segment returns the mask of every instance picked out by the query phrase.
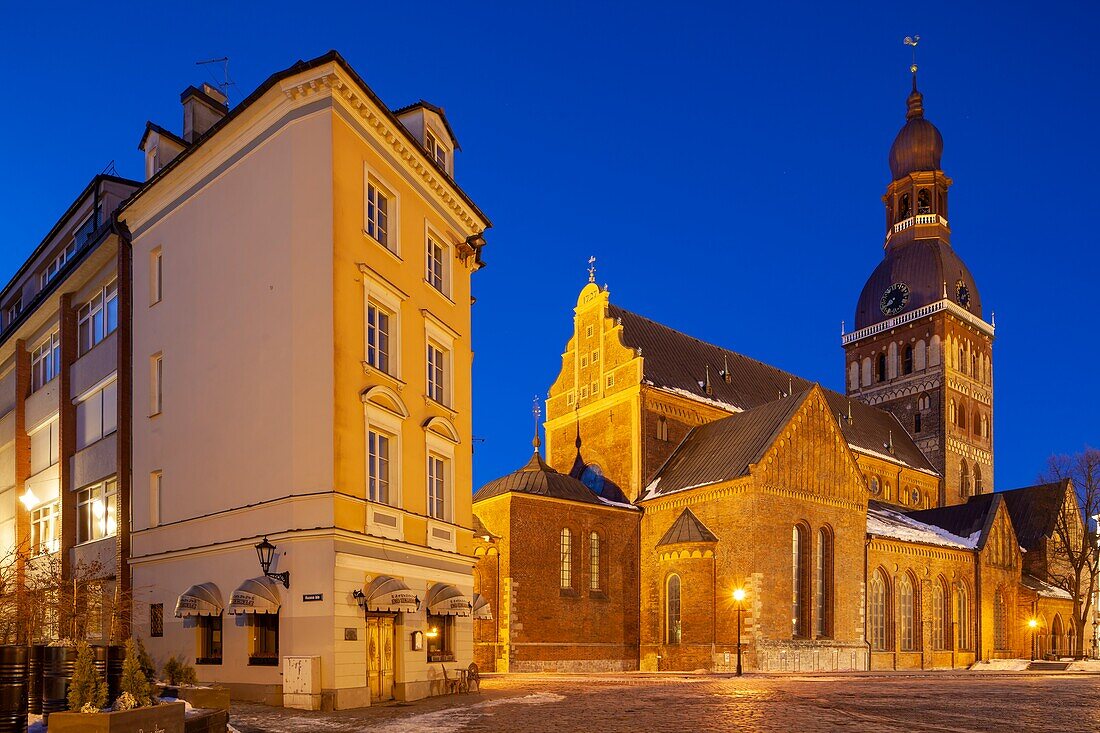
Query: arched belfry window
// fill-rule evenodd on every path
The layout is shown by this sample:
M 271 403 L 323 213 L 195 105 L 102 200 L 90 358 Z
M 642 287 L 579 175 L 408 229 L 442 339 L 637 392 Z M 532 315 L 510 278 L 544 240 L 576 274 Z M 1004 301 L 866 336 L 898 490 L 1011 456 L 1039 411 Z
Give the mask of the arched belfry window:
M 679 644 L 681 640 L 681 582 L 679 576 L 674 574 L 667 579 L 666 586 L 666 644 Z
M 981 469 L 980 465 L 976 464 L 974 466 L 974 490 L 975 494 L 981 494 L 983 491 L 983 482 Z
M 917 206 L 917 214 L 927 214 L 931 213 L 931 198 L 930 193 L 927 188 L 923 188 L 918 191 Z
M 970 474 L 968 465 L 965 459 L 961 460 L 960 475 L 960 494 L 962 497 L 966 497 L 970 495 Z
M 913 373 L 913 348 L 911 345 L 907 345 L 904 350 L 903 355 L 903 374 L 907 375 Z
M 883 352 L 878 355 L 877 361 L 876 378 L 878 382 L 882 382 L 886 380 L 887 372 L 887 366 L 886 353 Z
M 911 208 L 910 197 L 908 193 L 905 193 L 900 196 L 898 207 L 898 217 L 897 219 L 899 222 L 910 217 L 911 213 Z

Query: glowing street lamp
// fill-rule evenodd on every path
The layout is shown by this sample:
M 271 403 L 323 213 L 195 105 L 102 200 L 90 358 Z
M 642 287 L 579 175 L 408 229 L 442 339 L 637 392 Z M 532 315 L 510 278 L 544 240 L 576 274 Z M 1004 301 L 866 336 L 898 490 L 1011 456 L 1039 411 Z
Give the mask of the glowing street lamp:
M 743 601 L 745 597 L 745 592 L 743 588 L 738 588 L 733 591 L 733 599 L 737 604 L 736 613 L 737 611 L 737 649 L 736 672 L 736 676 L 742 676 L 743 672 L 742 665 L 741 632 L 742 625 L 741 618 L 743 611 Z
M 258 543 L 255 547 L 260 565 L 263 572 L 266 577 L 281 581 L 285 588 L 289 588 L 289 571 L 278 573 L 273 573 L 269 571 L 274 557 L 276 546 L 269 542 L 265 535 L 261 543 Z
M 1031 660 L 1034 661 L 1036 656 L 1035 641 L 1035 631 L 1038 626 L 1038 621 L 1033 617 L 1028 620 L 1028 626 L 1031 631 Z

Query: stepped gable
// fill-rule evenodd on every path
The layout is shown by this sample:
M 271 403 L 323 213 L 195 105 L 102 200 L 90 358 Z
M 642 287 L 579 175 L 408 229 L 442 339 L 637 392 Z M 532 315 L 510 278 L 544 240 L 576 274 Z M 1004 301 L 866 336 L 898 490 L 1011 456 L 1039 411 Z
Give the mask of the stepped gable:
M 812 382 L 747 356 L 700 340 L 614 305 L 608 305 L 608 316 L 623 324 L 622 341 L 626 346 L 640 350 L 643 361 L 643 380 L 650 385 L 733 412 L 749 410 L 780 399 L 789 392 L 800 393 L 814 386 Z M 853 449 L 934 474 L 938 473 L 914 442 L 908 432 L 892 414 L 823 388 L 825 396 L 834 414 L 844 416 L 840 423 L 842 433 Z M 705 380 L 709 365 L 711 395 L 699 383 Z M 728 366 L 729 380 L 723 373 Z

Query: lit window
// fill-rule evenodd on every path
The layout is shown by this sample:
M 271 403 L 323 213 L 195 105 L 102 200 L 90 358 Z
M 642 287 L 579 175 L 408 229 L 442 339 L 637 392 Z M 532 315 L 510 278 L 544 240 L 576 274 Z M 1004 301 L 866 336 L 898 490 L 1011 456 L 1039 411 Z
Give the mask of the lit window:
M 446 468 L 446 459 L 429 453 L 427 470 L 428 476 L 428 512 L 430 517 L 443 521 L 448 521 L 447 513 L 446 490 L 447 485 Z
M 816 560 L 815 574 L 816 576 L 815 599 L 816 634 L 820 637 L 831 636 L 832 606 L 833 544 L 832 535 L 828 529 L 823 528 L 818 531 L 818 541 L 819 549 Z
M 430 130 L 426 130 L 425 136 L 426 140 L 426 147 L 430 157 L 433 159 L 445 170 L 447 169 L 447 155 L 448 151 L 446 147 L 440 143 L 436 136 Z
M 78 354 L 84 354 L 118 328 L 118 284 L 116 279 L 95 294 L 89 301 L 78 310 Z
M 55 464 L 59 461 L 59 420 L 55 418 L 34 431 L 30 436 L 31 474 L 36 474 Z
M 593 332 L 594 332 L 593 326 L 589 325 L 590 326 L 586 326 L 586 330 L 585 334 L 586 338 L 590 338 L 593 336 Z
M 869 601 L 870 633 L 870 644 L 872 649 L 878 651 L 887 650 L 887 613 L 889 608 L 886 582 L 881 571 L 877 570 L 873 574 L 870 585 Z
M 607 375 L 606 380 L 606 388 L 610 388 L 614 386 L 614 374 L 610 375 Z
M 898 598 L 898 616 L 900 628 L 901 651 L 915 651 L 919 649 L 919 643 L 916 608 L 916 598 L 913 585 L 908 575 L 903 575 L 898 582 L 897 594 Z
M 666 585 L 666 644 L 680 644 L 682 637 L 681 614 L 681 582 L 678 575 L 671 575 L 668 579 Z
M 369 302 L 367 310 L 367 363 L 381 371 L 389 373 L 390 369 L 390 330 L 391 314 L 379 306 Z
M 591 362 L 594 364 L 598 362 L 599 360 L 599 351 L 597 350 L 592 352 L 591 357 Z
M 572 588 L 572 536 L 569 528 L 563 528 L 560 535 L 560 588 L 566 590 Z
M 1004 650 L 1009 648 L 1008 634 L 1008 618 L 1007 609 L 1003 592 L 999 587 L 995 592 L 994 599 L 994 649 L 999 650 Z
M 117 531 L 117 479 L 111 479 L 80 490 L 77 494 L 77 544 L 101 539 L 115 535 Z
M 426 247 L 426 271 L 425 276 L 426 280 L 433 288 L 446 295 L 445 278 L 445 248 L 433 236 L 428 236 Z
M 442 404 L 446 404 L 445 378 L 445 364 L 446 352 L 438 346 L 429 342 L 427 346 L 427 377 L 428 397 Z
M 427 624 L 429 631 L 427 635 L 427 657 L 429 662 L 454 661 L 453 643 L 455 634 L 454 623 L 455 616 L 445 615 L 440 616 L 428 614 L 427 619 Z
M 932 595 L 932 640 L 933 648 L 939 650 L 948 650 L 950 617 L 949 591 L 947 591 L 945 582 L 941 577 L 933 584 Z
M 956 586 L 956 615 L 958 643 L 959 650 L 968 650 L 970 647 L 970 615 L 968 591 L 963 584 L 959 583 Z
M 806 637 L 808 630 L 806 620 L 807 584 L 805 575 L 808 571 L 806 553 L 806 531 L 801 525 L 795 525 L 792 530 L 792 566 L 791 607 L 792 637 Z
M 372 430 L 368 430 L 368 474 L 369 500 L 386 504 L 390 504 L 390 456 L 391 436 Z
M 600 575 L 601 571 L 600 555 L 601 549 L 601 539 L 598 533 L 592 532 L 590 535 L 590 580 L 589 587 L 591 591 L 599 591 L 601 588 L 601 579 Z
M 60 501 L 55 501 L 36 509 L 30 513 L 30 547 L 32 555 L 38 555 L 56 552 L 60 549 L 59 523 Z
M 589 387 L 585 386 L 580 388 L 580 398 L 585 400 L 588 396 L 588 388 Z
M 43 341 L 31 354 L 31 372 L 32 392 L 36 391 L 57 376 L 60 372 L 60 362 L 61 356 L 59 331 L 55 331 L 46 337 Z
M 390 197 L 372 181 L 368 181 L 367 185 L 366 220 L 366 230 L 368 234 L 381 244 L 389 249 L 390 233 L 389 217 L 390 213 Z
M 279 613 L 249 613 L 245 614 L 248 631 L 248 642 L 249 655 L 248 664 L 252 666 L 277 666 L 279 662 Z

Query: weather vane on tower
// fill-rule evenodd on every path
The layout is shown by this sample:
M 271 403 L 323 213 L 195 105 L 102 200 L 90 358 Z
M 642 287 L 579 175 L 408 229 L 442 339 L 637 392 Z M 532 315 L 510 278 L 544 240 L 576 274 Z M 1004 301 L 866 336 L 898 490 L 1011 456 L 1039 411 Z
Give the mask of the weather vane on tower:
M 534 437 L 532 443 L 536 453 L 538 451 L 541 444 L 539 434 L 539 423 L 541 415 L 541 405 L 537 394 L 533 399 L 533 405 L 532 410 L 534 426 Z
M 913 36 L 908 36 L 904 38 L 904 45 L 912 47 L 912 61 L 910 69 L 911 73 L 915 75 L 917 71 L 916 56 L 916 48 L 920 40 L 920 35 L 915 35 Z
M 596 261 L 596 256 L 590 256 L 588 260 L 588 266 L 589 282 L 594 284 L 595 280 L 595 275 L 596 269 L 595 265 Z

